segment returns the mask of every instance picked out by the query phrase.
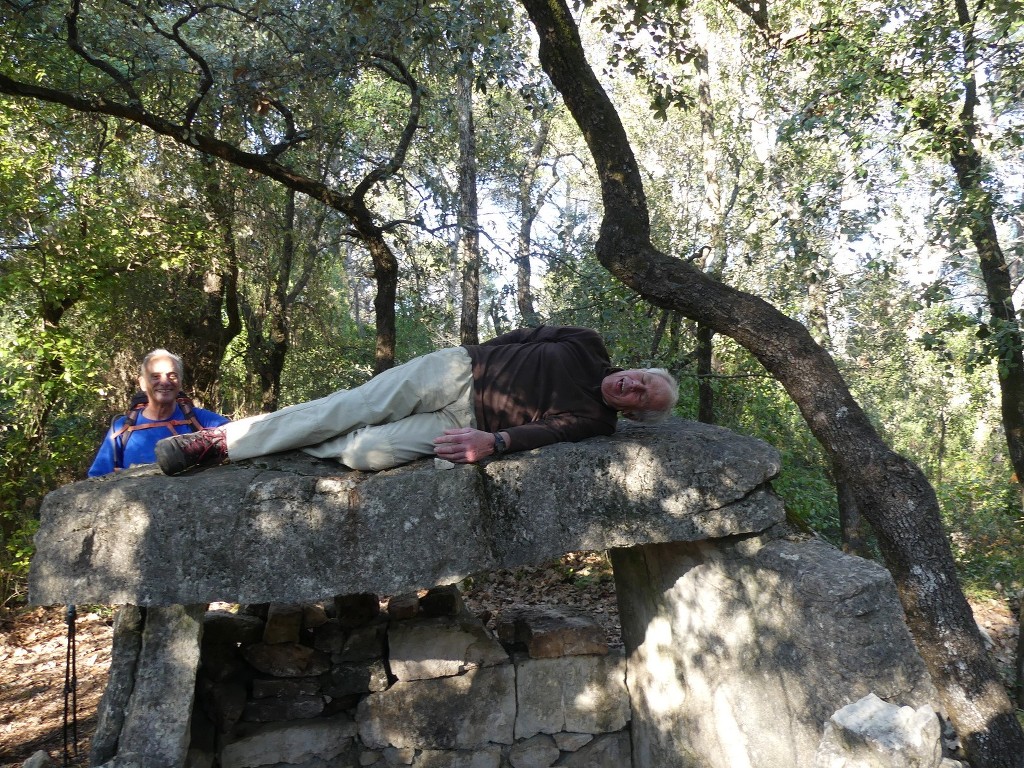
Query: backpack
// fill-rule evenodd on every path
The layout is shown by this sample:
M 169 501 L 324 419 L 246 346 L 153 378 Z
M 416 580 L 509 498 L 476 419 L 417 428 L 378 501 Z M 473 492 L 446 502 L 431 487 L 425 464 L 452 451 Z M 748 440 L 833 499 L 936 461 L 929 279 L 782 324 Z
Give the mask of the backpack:
M 114 424 L 119 417 L 114 417 L 111 424 L 112 436 L 114 447 L 114 469 L 123 469 L 125 444 L 135 430 L 159 427 L 166 427 L 174 434 L 178 434 L 176 427 L 190 426 L 192 431 L 198 431 L 203 428 L 194 412 L 194 405 L 190 397 L 183 392 L 178 395 L 176 399 L 177 404 L 185 418 L 150 422 L 141 425 L 137 424 L 139 416 L 148 404 L 148 397 L 145 392 L 140 390 L 132 397 L 128 409 L 124 415 L 124 422 L 120 428 L 114 431 Z

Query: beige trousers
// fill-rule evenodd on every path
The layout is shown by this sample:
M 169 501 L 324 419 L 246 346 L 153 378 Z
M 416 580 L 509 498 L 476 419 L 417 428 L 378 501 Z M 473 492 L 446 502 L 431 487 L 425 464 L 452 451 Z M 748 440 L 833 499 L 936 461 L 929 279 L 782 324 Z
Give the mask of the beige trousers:
M 384 372 L 352 390 L 342 390 L 320 399 L 287 407 L 278 411 L 224 424 L 229 459 L 239 460 L 299 448 L 315 457 L 335 459 L 353 469 L 366 470 L 386 469 L 434 453 L 433 439 L 441 435 L 446 428 L 475 427 L 472 369 L 469 353 L 460 346 L 424 355 Z

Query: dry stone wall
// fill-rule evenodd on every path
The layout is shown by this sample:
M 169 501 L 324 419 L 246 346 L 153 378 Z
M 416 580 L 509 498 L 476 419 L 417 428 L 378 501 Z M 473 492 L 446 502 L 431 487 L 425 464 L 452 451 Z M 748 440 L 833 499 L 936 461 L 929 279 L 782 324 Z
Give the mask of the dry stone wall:
M 622 768 L 631 764 L 630 709 L 622 650 L 612 652 L 600 639 L 604 629 L 577 611 L 544 606 L 506 612 L 496 636 L 463 608 L 457 588 L 445 587 L 420 596 L 401 596 L 378 612 L 376 595 L 347 596 L 329 605 L 277 605 L 254 607 L 240 613 L 217 610 L 207 612 L 188 757 L 189 766 L 338 768 L 400 765 L 454 768 L 547 768 L 554 765 L 593 768 Z

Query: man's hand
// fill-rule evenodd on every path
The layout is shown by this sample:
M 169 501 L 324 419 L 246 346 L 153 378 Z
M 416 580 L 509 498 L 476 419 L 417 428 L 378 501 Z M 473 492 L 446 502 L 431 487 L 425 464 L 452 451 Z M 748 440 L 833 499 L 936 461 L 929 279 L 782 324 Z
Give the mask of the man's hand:
M 433 440 L 435 447 L 435 456 L 456 463 L 473 463 L 494 454 L 494 434 L 472 428 L 446 429 L 443 435 Z

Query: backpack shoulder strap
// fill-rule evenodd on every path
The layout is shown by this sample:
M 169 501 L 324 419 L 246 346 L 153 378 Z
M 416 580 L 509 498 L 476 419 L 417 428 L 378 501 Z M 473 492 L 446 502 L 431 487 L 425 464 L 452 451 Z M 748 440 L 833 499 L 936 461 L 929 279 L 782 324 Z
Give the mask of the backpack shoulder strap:
M 183 392 L 178 394 L 177 401 L 178 405 L 187 422 L 191 425 L 194 431 L 201 431 L 203 427 L 195 413 L 195 409 L 192 399 L 185 393 Z
M 120 428 L 115 430 L 114 426 L 118 417 L 114 417 L 111 423 L 112 434 L 111 438 L 114 446 L 114 469 L 124 469 L 124 454 L 125 442 L 135 429 L 139 416 L 148 403 L 148 398 L 144 391 L 139 391 L 132 397 L 128 409 L 124 415 L 124 420 Z

